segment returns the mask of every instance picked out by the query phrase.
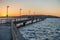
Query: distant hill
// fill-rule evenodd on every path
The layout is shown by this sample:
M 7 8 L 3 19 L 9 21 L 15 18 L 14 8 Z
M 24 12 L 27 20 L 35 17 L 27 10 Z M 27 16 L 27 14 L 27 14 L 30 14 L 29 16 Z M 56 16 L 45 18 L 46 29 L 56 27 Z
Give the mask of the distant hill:
M 56 16 L 47 15 L 44 17 L 49 18 L 60 18 L 60 17 Z
M 19 17 L 23 18 L 30 17 L 36 16 L 37 17 L 38 16 L 44 18 L 60 18 L 60 17 L 56 16 L 46 15 L 24 15 L 22 16 L 9 16 L 9 18 L 21 18 Z M 4 17 L 1 16 L 0 18 L 6 18 L 6 16 Z
M 24 15 L 24 17 L 27 16 L 38 16 L 48 18 L 60 18 L 60 17 L 56 16 L 46 15 Z

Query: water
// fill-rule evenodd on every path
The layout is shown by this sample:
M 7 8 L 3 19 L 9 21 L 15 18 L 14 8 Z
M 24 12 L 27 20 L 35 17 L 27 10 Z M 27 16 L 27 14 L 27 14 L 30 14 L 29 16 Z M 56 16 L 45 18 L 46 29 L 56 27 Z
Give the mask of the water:
M 30 40 L 60 40 L 60 18 L 48 18 L 45 20 L 40 22 L 30 25 L 20 28 L 19 30 L 25 39 Z

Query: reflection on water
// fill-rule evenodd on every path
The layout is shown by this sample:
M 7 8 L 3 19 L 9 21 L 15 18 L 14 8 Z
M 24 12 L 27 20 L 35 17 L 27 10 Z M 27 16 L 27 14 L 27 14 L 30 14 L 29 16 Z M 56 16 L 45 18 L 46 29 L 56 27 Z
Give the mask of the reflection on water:
M 23 27 L 19 29 L 21 33 L 22 33 L 24 38 L 28 40 L 60 40 L 60 19 L 58 18 L 47 18 L 47 19 L 38 23 L 33 24 L 28 26 Z

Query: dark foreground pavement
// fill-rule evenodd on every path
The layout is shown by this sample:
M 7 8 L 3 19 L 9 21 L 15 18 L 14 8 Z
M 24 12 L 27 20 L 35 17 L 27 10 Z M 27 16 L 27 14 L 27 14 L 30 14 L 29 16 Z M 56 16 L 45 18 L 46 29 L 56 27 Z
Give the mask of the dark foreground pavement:
M 11 27 L 7 26 L 0 25 L 0 40 L 10 40 L 11 39 L 10 28 Z

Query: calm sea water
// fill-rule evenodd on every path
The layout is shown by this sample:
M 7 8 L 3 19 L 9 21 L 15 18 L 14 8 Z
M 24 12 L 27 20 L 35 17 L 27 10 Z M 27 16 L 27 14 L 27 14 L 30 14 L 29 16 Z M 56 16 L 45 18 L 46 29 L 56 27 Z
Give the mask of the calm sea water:
M 30 25 L 20 28 L 19 30 L 22 34 L 25 39 L 30 40 L 60 40 L 60 18 L 48 18 L 45 20 L 40 22 Z

